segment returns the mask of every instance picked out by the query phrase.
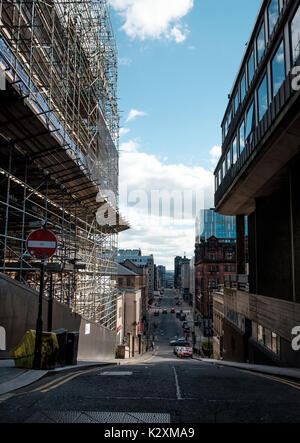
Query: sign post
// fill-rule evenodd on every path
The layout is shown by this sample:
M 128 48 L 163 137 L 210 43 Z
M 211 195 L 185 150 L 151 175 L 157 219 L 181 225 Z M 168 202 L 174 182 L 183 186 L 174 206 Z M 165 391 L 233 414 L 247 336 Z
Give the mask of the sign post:
M 33 367 L 35 369 L 41 369 L 42 344 L 42 334 L 43 330 L 42 311 L 42 304 L 44 289 L 44 282 L 45 266 L 47 259 L 51 257 L 55 252 L 57 248 L 57 240 L 55 235 L 50 231 L 46 229 L 40 229 L 32 232 L 27 238 L 26 245 L 28 253 L 34 258 L 41 259 L 40 286 L 39 297 L 38 314 L 36 326 L 36 334 Z

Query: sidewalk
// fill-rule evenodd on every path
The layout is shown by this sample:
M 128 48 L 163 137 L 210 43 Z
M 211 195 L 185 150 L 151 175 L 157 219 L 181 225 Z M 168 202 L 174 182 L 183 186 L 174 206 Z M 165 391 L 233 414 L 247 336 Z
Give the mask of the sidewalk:
M 94 366 L 109 366 L 114 365 L 114 366 L 138 363 L 152 359 L 155 354 L 151 352 L 128 359 L 115 359 L 99 361 L 78 361 L 78 365 L 59 367 L 49 370 L 37 370 L 16 368 L 12 359 L 2 360 L 0 358 L 0 395 L 6 394 L 17 389 L 27 386 L 37 381 L 48 374 L 55 374 L 64 371 L 69 371 L 71 370 L 88 368 Z
M 210 359 L 197 357 L 194 357 L 194 359 L 210 364 L 226 366 L 261 373 L 275 375 L 281 377 L 286 377 L 300 380 L 300 369 L 294 368 L 280 367 L 274 366 L 260 365 L 244 363 L 231 362 L 227 361 Z

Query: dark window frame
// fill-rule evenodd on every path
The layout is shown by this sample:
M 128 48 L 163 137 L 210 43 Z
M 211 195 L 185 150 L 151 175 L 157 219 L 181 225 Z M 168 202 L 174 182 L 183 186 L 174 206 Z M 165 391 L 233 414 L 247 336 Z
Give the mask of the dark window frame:
M 259 31 L 257 35 L 255 40 L 256 48 L 256 58 L 257 66 L 259 65 L 262 59 L 265 52 L 267 43 L 266 36 L 266 30 L 265 19 L 263 19 L 259 28 Z M 259 54 L 258 45 L 258 39 L 261 33 L 262 29 L 264 29 L 264 50 L 262 54 L 260 59 L 258 59 Z
M 248 59 L 247 60 L 247 67 L 246 65 L 247 71 L 247 78 L 248 90 L 251 85 L 253 81 L 255 74 L 256 70 L 255 63 L 255 56 L 254 47 L 252 47 L 252 50 Z M 250 81 L 249 76 L 249 63 L 252 58 L 253 60 L 253 75 Z
M 283 33 L 281 33 L 279 40 L 278 38 L 278 43 L 275 47 L 275 48 L 270 57 L 270 61 L 271 81 L 271 86 L 270 84 L 272 101 L 274 101 L 273 100 L 275 96 L 274 92 L 273 79 L 273 62 L 276 56 L 281 45 L 282 44 L 283 44 L 284 58 L 284 75 L 285 79 L 287 75 L 286 62 L 286 52 L 285 37 Z M 277 94 L 279 90 L 275 93 Z
M 269 11 L 271 4 L 274 0 L 270 0 L 267 7 L 267 19 L 268 31 L 268 35 L 269 41 L 271 37 L 278 21 L 280 14 L 281 11 L 280 4 L 279 0 L 277 0 L 278 12 L 278 17 L 276 22 L 270 33 L 270 16 Z
M 295 9 L 295 10 L 292 15 L 290 20 L 289 21 L 289 32 L 290 48 L 290 53 L 291 67 L 293 67 L 295 66 L 300 55 L 300 50 L 298 58 L 294 61 L 294 52 L 292 44 L 292 23 L 295 18 L 297 13 L 300 12 L 300 5 L 298 5 L 298 9 L 296 6 Z
M 261 77 L 259 83 L 258 81 L 258 86 L 256 91 L 257 95 L 257 115 L 258 125 L 263 118 L 265 114 L 264 114 L 260 120 L 259 116 L 259 108 L 260 110 L 259 101 L 259 91 L 266 77 L 267 83 L 267 104 L 269 108 L 269 106 L 270 88 L 267 69 L 266 69 Z

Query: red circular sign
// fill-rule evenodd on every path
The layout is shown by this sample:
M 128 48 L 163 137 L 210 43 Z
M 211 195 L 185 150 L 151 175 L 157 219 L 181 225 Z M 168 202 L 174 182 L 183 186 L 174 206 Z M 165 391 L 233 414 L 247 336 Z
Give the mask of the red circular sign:
M 57 248 L 57 239 L 55 235 L 50 231 L 46 229 L 40 229 L 32 232 L 27 238 L 26 243 L 27 250 L 30 255 L 35 258 L 43 259 L 47 259 L 51 257 L 55 252 Z

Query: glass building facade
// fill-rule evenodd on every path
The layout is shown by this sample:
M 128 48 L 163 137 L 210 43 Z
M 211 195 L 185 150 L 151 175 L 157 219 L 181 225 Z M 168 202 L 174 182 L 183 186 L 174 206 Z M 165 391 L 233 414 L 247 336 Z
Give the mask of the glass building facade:
M 200 211 L 200 212 L 196 218 L 196 244 L 200 243 L 201 237 L 207 240 L 213 236 L 223 239 L 231 239 L 231 240 L 236 238 L 236 221 L 235 217 L 231 216 L 225 216 L 217 213 L 212 209 L 205 209 Z

